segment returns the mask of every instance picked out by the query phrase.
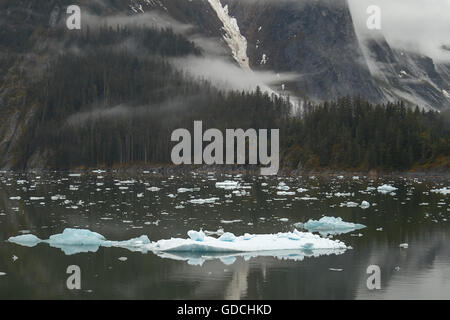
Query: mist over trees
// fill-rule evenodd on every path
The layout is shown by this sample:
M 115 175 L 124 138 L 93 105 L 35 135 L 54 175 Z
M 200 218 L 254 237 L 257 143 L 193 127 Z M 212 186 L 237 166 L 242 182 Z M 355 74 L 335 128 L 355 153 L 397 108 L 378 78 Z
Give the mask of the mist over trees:
M 19 140 L 13 148 L 14 169 L 32 167 L 37 156 L 47 168 L 58 169 L 85 167 L 170 164 L 171 149 L 175 143 L 170 143 L 171 132 L 178 128 L 191 129 L 195 120 L 202 120 L 204 129 L 217 128 L 223 131 L 228 128 L 280 129 L 281 161 L 283 167 L 309 169 L 406 170 L 417 167 L 450 166 L 450 134 L 447 115 L 408 109 L 402 103 L 372 106 L 362 98 L 346 98 L 320 104 L 307 103 L 302 117 L 293 117 L 289 100 L 264 93 L 258 88 L 251 92 L 222 90 L 204 79 L 195 78 L 171 65 L 171 58 L 186 56 L 202 56 L 202 51 L 186 38 L 168 29 L 155 29 L 140 27 L 104 27 L 68 33 L 59 28 L 47 31 L 47 46 L 53 53 L 42 71 L 42 76 L 31 79 L 21 78 L 26 105 L 32 107 Z M 14 62 L 11 54 L 2 55 L 4 65 L 11 66 Z M 13 42 L 13 51 L 24 51 L 17 42 Z

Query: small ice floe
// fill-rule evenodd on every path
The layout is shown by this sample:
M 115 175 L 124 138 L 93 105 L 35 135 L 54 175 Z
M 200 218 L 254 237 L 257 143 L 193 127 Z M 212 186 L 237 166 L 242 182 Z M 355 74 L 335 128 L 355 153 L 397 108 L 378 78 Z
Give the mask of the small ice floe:
M 283 222 L 287 222 L 290 220 L 287 218 L 280 218 L 279 221 Z
M 364 235 L 360 233 L 356 234 L 350 234 L 350 236 L 355 237 L 361 237 Z
M 400 267 L 398 266 L 397 266 L 393 269 L 398 272 L 399 270 L 400 272 Z
M 436 193 L 443 194 L 441 195 L 446 195 L 450 194 L 450 188 L 448 187 L 443 187 L 445 188 L 437 189 L 432 189 L 431 192 Z
M 188 235 L 191 240 L 196 241 L 203 241 L 205 237 L 205 233 L 201 230 L 198 232 L 193 230 L 189 230 L 191 231 L 188 231 Z
M 409 247 L 408 243 L 403 243 L 399 245 L 400 248 L 407 249 Z
M 295 192 L 285 191 L 277 191 L 277 195 L 280 196 L 294 196 L 296 193 Z
M 220 220 L 221 223 L 226 224 L 231 224 L 235 223 L 244 222 L 241 220 Z
M 19 196 L 14 196 L 9 198 L 11 200 L 21 200 L 21 197 Z
M 285 184 L 287 183 L 281 182 L 280 182 L 277 187 L 277 190 L 286 191 L 290 190 L 290 187 Z
M 204 233 L 209 236 L 214 235 L 222 236 L 220 235 L 224 234 L 224 229 L 221 228 L 216 231 L 209 231 L 205 230 Z
M 177 193 L 184 193 L 191 192 L 200 191 L 200 188 L 178 188 L 177 191 Z
M 337 197 L 347 197 L 354 196 L 354 193 L 345 193 L 337 192 L 339 193 L 335 193 L 334 196 Z
M 155 187 L 154 187 L 147 188 L 148 191 L 153 192 L 157 192 L 161 190 L 161 188 Z
M 305 201 L 315 201 L 319 199 L 316 197 L 304 196 L 306 197 L 301 197 L 298 199 Z
M 398 188 L 392 186 L 387 184 L 384 184 L 384 185 L 377 187 L 377 191 L 383 194 L 393 193 L 391 192 L 398 190 Z
M 5 276 L 6 274 L 7 273 L 1 272 L 0 271 L 0 276 Z
M 124 262 L 128 260 L 128 258 L 126 257 L 119 257 L 118 260 L 122 262 Z
M 29 247 L 33 247 L 35 246 L 42 241 L 42 240 L 35 236 L 31 234 L 27 234 L 23 235 L 14 237 L 11 237 L 7 240 L 10 242 L 22 245 L 23 246 Z
M 350 202 L 342 203 L 341 202 L 340 207 L 347 207 L 351 208 L 354 207 L 358 207 L 359 205 L 359 204 L 354 202 L 348 201 Z
M 232 242 L 236 240 L 236 236 L 233 233 L 227 232 L 225 233 L 220 236 L 218 240 L 223 241 Z
M 197 204 L 212 204 L 219 200 L 220 200 L 220 198 L 214 197 L 213 198 L 203 199 L 197 199 L 189 200 L 190 203 Z
M 33 201 L 45 200 L 45 197 L 30 197 L 30 200 Z
M 143 198 L 144 197 L 144 193 L 138 193 L 137 196 L 137 198 Z
M 343 270 L 344 269 L 334 268 L 329 268 L 330 271 L 338 272 L 342 272 Z
M 17 261 L 19 258 L 15 255 L 13 255 L 12 258 L 13 262 Z
M 308 189 L 302 188 L 298 188 L 297 191 L 299 193 L 303 193 L 308 191 Z
M 377 228 L 376 231 L 383 231 L 383 228 L 381 227 L 379 228 Z
M 359 206 L 363 209 L 368 209 L 370 207 L 370 203 L 367 201 L 362 201 L 361 205 Z
M 329 234 L 333 235 L 342 234 L 365 228 L 367 227 L 361 224 L 357 224 L 343 221 L 342 218 L 330 217 L 326 216 L 317 221 L 315 220 L 310 220 L 304 224 L 298 223 L 293 225 L 296 227 L 305 229 L 311 232 L 318 232 L 323 235 L 327 235 Z
M 81 173 L 73 173 L 68 175 L 70 177 L 80 177 L 81 175 Z
M 227 181 L 220 182 L 216 182 L 215 186 L 219 189 L 229 190 L 233 190 L 239 187 L 239 183 L 238 181 L 234 181 L 226 180 Z

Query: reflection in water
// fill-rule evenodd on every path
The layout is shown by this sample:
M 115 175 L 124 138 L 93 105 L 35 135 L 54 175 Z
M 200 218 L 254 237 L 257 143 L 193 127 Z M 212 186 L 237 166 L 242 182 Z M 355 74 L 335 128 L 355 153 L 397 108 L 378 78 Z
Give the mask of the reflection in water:
M 0 298 L 135 299 L 323 299 L 450 298 L 449 195 L 431 192 L 445 188 L 447 181 L 421 181 L 398 178 L 371 180 L 362 177 L 358 180 L 333 178 L 329 179 L 238 177 L 186 176 L 180 177 L 159 177 L 143 174 L 130 178 L 105 173 L 70 177 L 64 174 L 41 175 L 0 173 L 0 274 Z M 323 215 L 341 217 L 345 221 L 363 224 L 368 228 L 333 237 L 354 248 L 338 254 L 317 256 L 312 252 L 268 252 L 256 255 L 242 253 L 213 255 L 160 253 L 156 255 L 130 251 L 122 248 L 91 248 L 91 252 L 68 255 L 45 244 L 29 248 L 6 242 L 9 237 L 31 232 L 43 240 L 68 228 L 86 228 L 100 233 L 109 239 L 130 239 L 145 234 L 151 239 L 183 237 L 189 229 L 220 230 L 237 234 L 285 232 L 292 231 L 295 223 L 321 219 Z M 82 269 L 82 291 L 70 291 L 65 287 L 67 266 L 77 264 Z M 366 286 L 368 265 L 380 265 L 382 290 L 369 291 Z M 293 190 L 303 188 L 309 190 L 292 196 L 278 196 L 276 190 L 281 180 Z M 241 189 L 233 190 L 216 189 L 215 181 L 232 180 L 239 181 Z M 375 187 L 388 183 L 399 189 L 393 194 L 381 194 Z M 368 208 L 340 206 L 351 201 L 359 204 L 366 200 L 372 205 Z M 214 204 L 191 204 L 191 199 L 207 199 L 220 198 Z M 195 192 L 177 193 L 180 187 L 201 189 Z M 398 248 L 400 243 L 409 243 L 409 249 Z M 246 195 L 232 192 L 245 189 Z M 128 257 L 122 262 L 119 257 Z M 329 269 L 343 269 L 338 272 Z

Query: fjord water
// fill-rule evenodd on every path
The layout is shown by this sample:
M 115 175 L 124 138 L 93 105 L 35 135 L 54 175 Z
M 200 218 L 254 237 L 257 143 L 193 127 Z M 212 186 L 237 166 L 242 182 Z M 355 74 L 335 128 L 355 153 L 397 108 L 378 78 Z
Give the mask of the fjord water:
M 296 178 L 200 174 L 186 174 L 178 176 L 162 176 L 145 172 L 130 176 L 104 172 L 80 174 L 55 173 L 49 174 L 29 174 L 2 172 L 0 179 L 0 299 L 305 299 L 450 299 L 450 195 L 431 191 L 448 187 L 448 180 L 393 177 L 387 178 L 300 177 Z M 316 256 L 307 255 L 301 259 L 296 254 L 276 258 L 276 254 L 245 257 L 241 256 L 203 260 L 201 255 L 156 255 L 152 253 L 133 252 L 125 249 L 100 247 L 92 252 L 67 255 L 61 250 L 42 243 L 32 248 L 7 242 L 8 237 L 29 233 L 45 239 L 68 228 L 82 228 L 98 232 L 110 240 L 123 240 L 146 235 L 153 241 L 175 237 L 186 238 L 188 230 L 216 231 L 220 229 L 239 235 L 246 233 L 262 234 L 292 231 L 295 223 L 319 219 L 323 216 L 341 217 L 345 221 L 363 224 L 368 228 L 333 236 L 353 248 L 342 253 Z M 67 290 L 66 282 L 70 275 L 65 272 L 71 264 L 81 268 L 81 290 Z M 381 290 L 367 289 L 367 267 L 377 264 L 381 271 Z M 227 190 L 216 187 L 216 183 L 227 180 L 239 181 L 239 188 Z M 391 193 L 380 193 L 375 188 L 387 183 L 399 189 Z M 219 198 L 211 203 L 193 203 L 189 200 Z M 362 200 L 372 204 L 367 210 L 360 207 Z M 408 243 L 408 248 L 399 248 L 402 243 Z

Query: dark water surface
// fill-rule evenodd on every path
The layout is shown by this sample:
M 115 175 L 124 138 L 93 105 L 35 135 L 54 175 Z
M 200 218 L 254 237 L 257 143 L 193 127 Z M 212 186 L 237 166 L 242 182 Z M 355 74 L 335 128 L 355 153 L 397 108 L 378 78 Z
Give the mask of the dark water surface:
M 397 178 L 372 180 L 366 177 L 355 178 L 270 178 L 246 176 L 192 175 L 173 177 L 162 177 L 147 173 L 134 176 L 124 176 L 103 172 L 78 175 L 61 174 L 23 174 L 3 172 L 0 177 L 0 299 L 51 299 L 330 299 L 450 299 L 450 195 L 431 191 L 450 186 L 448 181 Z M 148 253 L 134 252 L 118 248 L 100 248 L 95 252 L 67 255 L 61 250 L 45 244 L 27 247 L 7 242 L 8 237 L 29 233 L 45 239 L 68 228 L 84 228 L 100 233 L 110 240 L 125 240 L 145 234 L 153 241 L 175 237 L 186 238 L 186 232 L 191 229 L 213 231 L 220 229 L 239 235 L 246 233 L 274 233 L 292 231 L 294 223 L 320 219 L 323 215 L 341 217 L 346 221 L 364 224 L 368 228 L 333 237 L 353 247 L 344 253 L 296 259 L 256 256 L 249 259 L 239 256 L 228 259 L 213 259 L 202 262 L 200 255 L 180 260 Z M 81 268 L 82 290 L 72 291 L 66 287 L 68 265 L 77 265 Z M 375 264 L 381 269 L 381 290 L 367 289 L 367 267 Z M 234 190 L 217 189 L 214 183 L 225 180 L 239 181 L 240 187 Z M 379 193 L 376 188 L 385 183 L 399 188 L 392 194 Z M 279 182 L 284 182 L 295 195 L 277 195 Z M 358 204 L 367 200 L 371 205 L 368 209 L 340 205 L 353 201 Z M 208 199 L 215 197 L 220 198 L 214 203 L 199 204 L 189 203 L 193 199 Z M 178 192 L 179 188 L 200 188 L 185 192 Z M 401 243 L 408 243 L 408 249 L 399 248 Z M 298 193 L 299 188 L 309 189 Z

